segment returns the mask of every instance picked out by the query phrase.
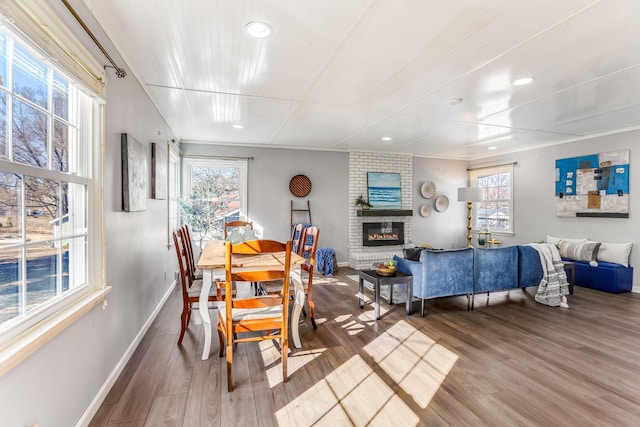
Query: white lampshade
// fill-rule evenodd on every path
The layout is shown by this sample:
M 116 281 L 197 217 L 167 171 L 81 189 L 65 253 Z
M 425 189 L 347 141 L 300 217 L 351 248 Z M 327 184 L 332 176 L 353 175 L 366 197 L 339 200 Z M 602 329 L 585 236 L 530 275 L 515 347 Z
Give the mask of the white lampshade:
M 482 188 L 476 187 L 467 187 L 463 188 L 458 188 L 458 202 L 478 202 L 483 200 L 483 193 Z

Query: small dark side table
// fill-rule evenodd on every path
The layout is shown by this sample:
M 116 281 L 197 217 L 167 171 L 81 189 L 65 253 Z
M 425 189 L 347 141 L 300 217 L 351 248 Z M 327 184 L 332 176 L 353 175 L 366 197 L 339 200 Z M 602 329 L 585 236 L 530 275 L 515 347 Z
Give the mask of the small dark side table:
M 412 312 L 412 303 L 413 299 L 412 282 L 412 276 L 397 271 L 393 276 L 385 276 L 377 274 L 375 270 L 364 270 L 359 272 L 359 307 L 364 308 L 364 281 L 368 281 L 374 285 L 375 301 L 375 316 L 376 320 L 380 319 L 380 286 L 390 285 L 389 304 L 393 304 L 393 286 L 397 284 L 407 283 L 407 292 L 406 311 L 409 316 Z

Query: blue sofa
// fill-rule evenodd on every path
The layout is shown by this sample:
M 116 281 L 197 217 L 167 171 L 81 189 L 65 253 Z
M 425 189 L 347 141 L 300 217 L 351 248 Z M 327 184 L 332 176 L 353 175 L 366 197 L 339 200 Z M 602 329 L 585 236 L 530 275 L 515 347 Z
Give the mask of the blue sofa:
M 424 317 L 424 300 L 433 298 L 466 294 L 468 298 L 467 309 L 473 306 L 473 295 L 477 293 L 521 288 L 538 285 L 543 276 L 543 272 L 538 253 L 534 248 L 527 246 L 512 246 L 492 249 L 479 249 L 469 248 L 453 250 L 422 250 L 419 261 L 412 261 L 398 256 L 394 257 L 399 271 L 413 276 L 413 296 L 421 299 L 422 308 L 421 313 Z
M 398 271 L 413 275 L 413 296 L 421 299 L 421 315 L 424 316 L 424 300 L 433 298 L 466 294 L 468 298 L 468 308 L 470 303 L 470 297 L 473 292 L 473 248 L 445 250 L 422 250 L 419 261 L 413 261 L 394 255 Z

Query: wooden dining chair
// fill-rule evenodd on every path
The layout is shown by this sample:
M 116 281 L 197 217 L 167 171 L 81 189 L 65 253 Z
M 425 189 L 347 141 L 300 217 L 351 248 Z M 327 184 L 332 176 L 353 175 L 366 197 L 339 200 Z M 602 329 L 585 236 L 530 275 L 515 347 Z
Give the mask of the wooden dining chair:
M 302 246 L 301 243 L 305 228 L 303 223 L 296 223 L 292 228 L 292 234 L 291 238 L 292 242 L 292 251 L 297 254 L 301 255 L 300 251 Z
M 218 303 L 218 322 L 217 327 L 220 343 L 220 358 L 226 352 L 228 392 L 233 391 L 232 369 L 233 363 L 233 348 L 235 343 L 261 341 L 268 339 L 280 340 L 283 382 L 287 382 L 288 324 L 289 290 L 289 280 L 291 256 L 291 241 L 284 243 L 271 240 L 253 240 L 234 244 L 226 241 L 225 248 L 226 293 L 224 301 Z M 253 282 L 270 281 L 282 280 L 283 285 L 281 294 L 251 297 L 244 299 L 231 298 L 230 286 L 234 281 Z M 267 266 L 250 269 L 246 267 L 235 267 L 232 262 L 234 255 L 268 255 L 283 251 L 283 265 L 276 268 Z M 263 331 L 265 334 L 256 336 L 255 332 Z M 248 336 L 241 333 L 255 333 Z
M 183 240 L 188 259 L 188 271 L 190 276 L 192 280 L 202 279 L 202 271 L 196 268 L 195 264 L 195 260 L 193 248 L 193 242 L 189 228 L 188 224 L 184 224 L 180 229 L 182 233 Z
M 312 226 L 304 229 L 302 237 L 300 239 L 301 245 L 298 254 L 306 259 L 305 264 L 300 264 L 298 268 L 292 269 L 290 275 L 291 285 L 289 289 L 291 297 L 295 297 L 296 291 L 302 289 L 306 298 L 305 298 L 309 307 L 309 315 L 313 328 L 317 330 L 317 325 L 315 321 L 315 304 L 313 300 L 312 286 L 315 267 L 315 258 L 320 231 L 318 227 Z M 267 295 L 281 293 L 282 285 L 282 281 L 266 282 L 262 285 Z
M 304 290 L 309 308 L 309 315 L 313 328 L 317 329 L 314 313 L 315 307 L 312 292 L 313 277 L 315 268 L 315 260 L 320 230 L 314 226 L 306 228 L 301 239 L 301 244 L 300 255 L 306 259 L 306 263 L 300 265 L 300 268 L 293 271 L 290 278 L 301 285 Z
M 186 246 L 186 242 L 184 238 L 182 229 L 178 229 L 173 232 L 173 239 L 178 261 L 180 276 L 180 281 L 183 304 L 181 315 L 181 331 L 178 340 L 178 345 L 180 345 L 184 337 L 185 332 L 191 317 L 191 312 L 194 303 L 198 303 L 202 287 L 202 279 L 193 280 L 189 272 L 189 264 Z M 208 302 L 221 301 L 222 297 L 219 279 L 214 287 L 212 285 L 208 298 Z
M 253 230 L 253 222 L 249 221 L 236 220 L 236 221 L 225 222 L 224 225 L 224 238 L 226 239 L 228 236 L 228 230 L 231 229 L 238 227 L 249 227 L 250 230 Z

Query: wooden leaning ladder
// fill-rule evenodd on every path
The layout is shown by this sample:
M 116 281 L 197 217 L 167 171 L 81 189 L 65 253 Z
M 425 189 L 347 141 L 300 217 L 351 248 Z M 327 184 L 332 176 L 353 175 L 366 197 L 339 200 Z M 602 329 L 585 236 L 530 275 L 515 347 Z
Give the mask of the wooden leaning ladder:
M 312 224 L 311 213 L 310 202 L 311 201 L 307 200 L 307 208 L 305 209 L 298 209 L 294 208 L 294 202 L 295 201 L 291 200 L 290 217 L 290 223 L 292 228 L 294 223 L 293 218 L 294 212 L 307 212 L 308 214 L 309 219 L 308 223 Z

